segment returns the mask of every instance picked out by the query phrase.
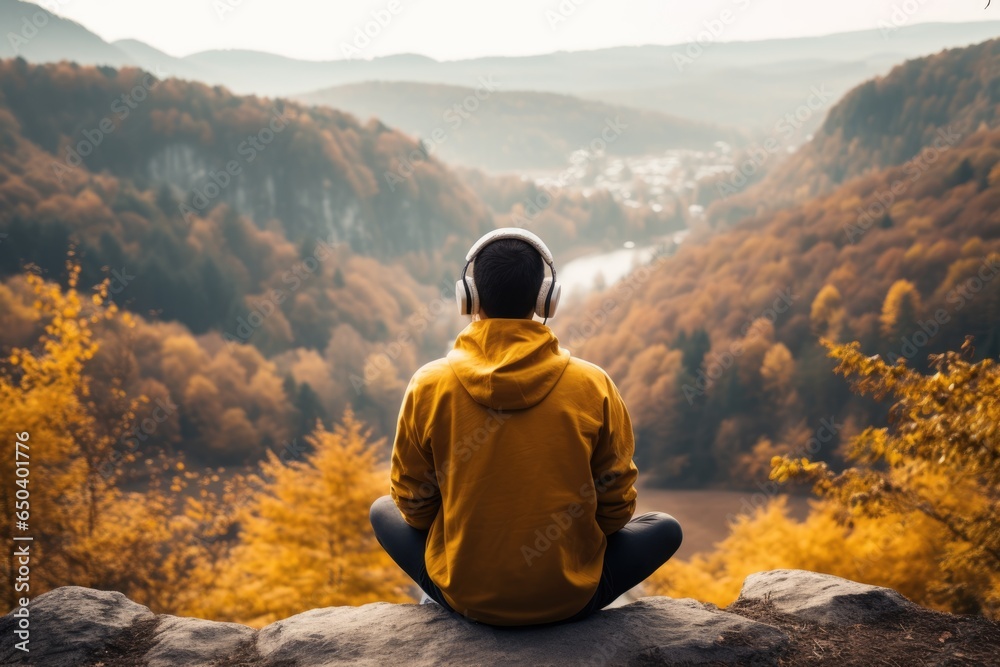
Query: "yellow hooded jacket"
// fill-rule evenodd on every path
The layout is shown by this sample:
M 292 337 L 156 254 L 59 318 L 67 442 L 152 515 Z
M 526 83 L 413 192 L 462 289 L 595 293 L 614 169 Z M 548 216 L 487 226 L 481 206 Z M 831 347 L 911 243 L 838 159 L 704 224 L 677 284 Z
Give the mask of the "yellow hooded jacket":
M 562 620 L 581 610 L 595 593 L 602 573 L 606 536 L 622 528 L 634 515 L 636 500 L 633 432 L 629 414 L 613 381 L 601 367 L 571 356 L 546 325 L 533 320 L 492 318 L 473 321 L 460 333 L 447 356 L 422 366 L 411 379 L 401 406 L 391 460 L 390 494 L 409 526 L 429 531 L 425 554 L 427 572 L 453 608 L 470 619 L 494 625 L 526 625 Z

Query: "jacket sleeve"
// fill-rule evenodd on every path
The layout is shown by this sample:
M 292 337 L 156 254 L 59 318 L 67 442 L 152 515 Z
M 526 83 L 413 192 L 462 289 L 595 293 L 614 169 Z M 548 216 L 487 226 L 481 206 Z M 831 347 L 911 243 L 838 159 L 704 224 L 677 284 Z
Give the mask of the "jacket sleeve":
M 591 459 L 591 466 L 596 492 L 596 519 L 604 534 L 610 535 L 626 525 L 635 513 L 637 492 L 634 486 L 638 475 L 638 470 L 633 460 L 635 446 L 632 426 L 629 413 L 617 388 L 609 378 L 609 389 L 604 401 L 604 423 Z
M 390 495 L 407 523 L 413 527 L 424 530 L 429 529 L 441 505 L 441 500 L 433 458 L 429 443 L 422 442 L 417 435 L 422 431 L 416 421 L 416 396 L 417 379 L 415 374 L 407 387 L 399 414 L 391 458 L 390 481 Z

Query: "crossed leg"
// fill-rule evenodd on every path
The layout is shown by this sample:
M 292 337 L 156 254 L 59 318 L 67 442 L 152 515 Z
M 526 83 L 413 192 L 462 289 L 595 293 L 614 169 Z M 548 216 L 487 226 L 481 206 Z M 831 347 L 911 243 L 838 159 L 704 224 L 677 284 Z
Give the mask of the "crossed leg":
M 581 611 L 567 619 L 540 625 L 552 625 L 577 621 L 603 608 L 643 581 L 674 555 L 682 543 L 683 535 L 680 524 L 671 515 L 661 512 L 649 512 L 632 518 L 622 529 L 608 536 L 601 581 L 593 597 Z M 370 521 L 378 541 L 390 556 L 427 595 L 448 611 L 457 613 L 445 600 L 440 590 L 428 576 L 424 556 L 428 531 L 414 528 L 405 522 L 391 497 L 387 495 L 376 500 L 370 508 Z

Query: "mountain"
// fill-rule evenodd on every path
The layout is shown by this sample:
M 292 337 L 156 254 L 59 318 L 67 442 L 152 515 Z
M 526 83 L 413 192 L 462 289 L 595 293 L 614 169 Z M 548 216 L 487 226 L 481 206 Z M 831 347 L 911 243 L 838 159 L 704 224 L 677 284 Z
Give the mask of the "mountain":
M 444 64 L 424 56 L 413 54 L 401 54 L 365 60 L 306 61 L 258 51 L 235 49 L 199 52 L 186 57 L 187 61 L 214 72 L 217 81 L 239 92 L 273 95 L 292 95 L 344 84 L 373 80 L 399 80 L 460 85 L 475 85 L 479 76 L 489 73 L 484 69 L 462 68 L 463 72 L 440 80 L 439 72 Z
M 96 64 L 118 66 L 135 64 L 129 56 L 76 22 L 60 17 L 37 4 L 12 0 L 0 0 L 0 26 L 4 26 L 3 37 L 0 41 L 0 59 L 20 56 L 32 62 L 56 62 L 66 58 L 83 64 Z
M 928 160 L 918 157 L 926 150 L 931 158 L 941 149 L 946 150 L 982 127 L 994 127 L 1000 117 L 1000 38 L 969 47 L 949 50 L 900 64 L 885 76 L 873 78 L 857 86 L 831 109 L 813 139 L 784 161 L 777 161 L 762 182 L 726 198 L 709 210 L 710 217 L 717 221 L 732 222 L 745 215 L 761 212 L 828 192 L 839 184 L 878 169 L 906 163 L 915 179 L 926 170 Z
M 169 77 L 201 82 L 217 82 L 217 77 L 211 71 L 192 63 L 185 59 L 171 56 L 140 41 L 131 39 L 114 41 L 112 45 L 127 55 L 132 63 L 147 71 L 159 73 L 164 77 Z
M 504 91 L 531 91 L 582 96 L 616 106 L 632 107 L 695 120 L 766 133 L 786 114 L 796 112 L 814 86 L 826 86 L 834 98 L 873 75 L 885 73 L 892 64 L 947 48 L 972 44 L 1000 35 L 1000 22 L 905 24 L 887 16 L 876 29 L 804 38 L 621 47 L 520 57 L 490 57 L 440 62 L 420 55 L 404 54 L 365 60 L 304 61 L 251 50 L 212 50 L 177 58 L 131 39 L 108 44 L 75 23 L 58 19 L 15 54 L 8 44 L 0 45 L 0 56 L 22 55 L 31 62 L 53 62 L 67 58 L 83 64 L 134 65 L 162 74 L 227 87 L 236 93 L 275 96 L 299 96 L 330 88 L 366 82 L 409 82 L 475 88 L 482 77 L 495 79 Z M 16 25 L 42 9 L 29 3 L 0 0 L 6 24 Z M 807 119 L 794 139 L 801 140 L 822 121 L 822 112 Z
M 397 170 L 398 163 L 416 148 L 414 141 L 374 120 L 363 126 L 350 115 L 322 107 L 307 109 L 295 104 L 252 97 L 243 99 L 219 88 L 172 79 L 161 81 L 135 70 L 87 70 L 66 63 L 46 67 L 28 66 L 22 61 L 4 61 L 0 83 L 3 105 L 20 127 L 23 138 L 64 160 L 59 171 L 70 171 L 78 161 L 93 174 L 104 171 L 142 187 L 172 186 L 179 200 L 178 209 L 187 217 L 206 214 L 221 202 L 265 227 L 271 219 L 278 219 L 289 238 L 329 237 L 349 243 L 358 252 L 385 257 L 440 248 L 446 235 L 460 230 L 463 238 L 490 227 L 490 216 L 474 195 L 433 159 L 422 160 L 413 179 Z M 25 78 L 32 81 L 32 96 L 19 95 L 17 91 Z M 438 182 L 434 189 L 418 186 L 423 178 Z M 40 113 L 39 109 L 72 109 L 72 113 Z M 142 82 L 137 90 L 126 87 L 137 80 Z
M 687 118 L 696 118 L 705 122 L 739 126 L 764 138 L 780 133 L 780 125 L 790 114 L 795 120 L 795 141 L 800 143 L 821 124 L 829 108 L 849 90 L 860 82 L 887 72 L 900 61 L 897 56 L 883 54 L 856 61 L 842 62 L 823 59 L 805 59 L 762 64 L 751 67 L 725 67 L 699 70 L 698 76 L 690 76 L 675 82 L 644 88 L 624 90 L 616 89 L 583 93 L 583 97 L 641 109 L 650 109 Z M 822 91 L 822 99 L 812 107 L 807 106 L 816 91 Z
M 841 444 L 857 432 L 855 424 L 877 423 L 886 416 L 873 404 L 850 397 L 816 340 L 820 334 L 839 341 L 859 340 L 864 351 L 926 370 L 928 354 L 959 348 L 967 334 L 974 336 L 978 357 L 1000 356 L 1000 130 L 998 112 L 1000 39 L 909 62 L 851 92 L 830 114 L 820 134 L 743 197 L 753 205 L 732 228 L 685 242 L 678 252 L 600 294 L 554 327 L 575 353 L 603 366 L 618 382 L 636 423 L 637 456 L 662 482 L 677 485 L 731 484 L 754 476 L 765 484 L 770 458 L 815 443 L 823 460 L 837 461 Z
M 917 156 L 924 148 L 932 145 L 948 147 L 981 127 L 995 127 L 1000 109 L 1000 39 L 994 39 L 971 47 L 951 49 L 897 66 L 886 76 L 869 80 L 857 87 L 831 110 L 815 139 L 790 161 L 783 171 L 788 174 L 794 173 L 799 181 L 812 180 L 810 191 L 818 192 L 874 169 L 901 164 Z M 942 145 L 934 143 L 940 138 L 946 139 Z M 951 130 L 959 136 L 945 136 Z
M 489 57 L 441 62 L 420 56 L 406 55 L 360 60 L 305 62 L 270 54 L 241 50 L 217 50 L 190 55 L 186 59 L 213 70 L 236 91 L 287 95 L 363 81 L 406 81 L 475 87 L 478 77 L 490 76 L 500 81 L 506 90 L 530 90 L 571 94 L 587 94 L 602 91 L 643 89 L 697 80 L 711 70 L 736 68 L 746 71 L 769 64 L 819 60 L 834 63 L 848 63 L 869 60 L 901 60 L 938 51 L 949 46 L 964 46 L 1000 35 L 1000 22 L 907 25 L 885 34 L 877 29 L 812 37 L 741 42 L 711 42 L 707 44 L 651 45 L 516 57 Z
M 710 149 L 715 142 L 743 143 L 747 138 L 734 131 L 672 116 L 551 93 L 504 90 L 499 82 L 485 79 L 475 88 L 403 82 L 373 82 L 347 85 L 298 96 L 301 101 L 312 104 L 323 104 L 355 114 L 360 118 L 375 117 L 414 136 L 421 137 L 426 145 L 448 162 L 492 170 L 538 169 L 563 167 L 574 150 L 587 147 L 604 133 L 607 153 L 615 155 L 628 155 L 658 153 L 668 149 Z

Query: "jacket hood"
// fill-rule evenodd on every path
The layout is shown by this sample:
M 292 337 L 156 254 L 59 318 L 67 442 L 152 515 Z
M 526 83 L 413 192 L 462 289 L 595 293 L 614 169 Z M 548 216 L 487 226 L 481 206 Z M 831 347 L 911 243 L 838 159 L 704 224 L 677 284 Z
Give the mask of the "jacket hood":
M 570 360 L 570 351 L 559 346 L 558 340 L 548 327 L 535 320 L 490 318 L 483 320 L 475 320 L 459 333 L 453 348 L 447 355 L 448 362 L 464 387 L 476 402 L 496 410 L 510 410 L 528 408 L 538 404 L 556 384 Z

